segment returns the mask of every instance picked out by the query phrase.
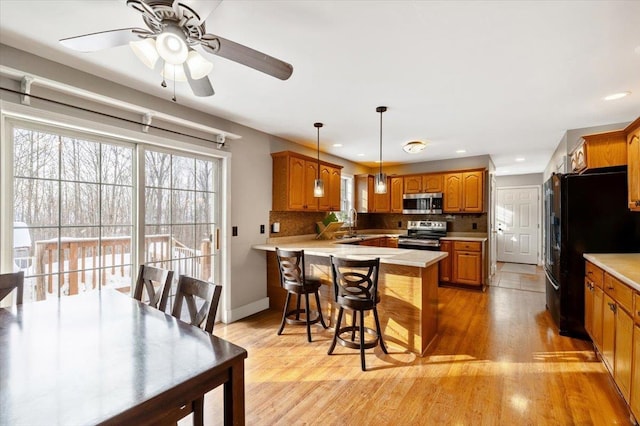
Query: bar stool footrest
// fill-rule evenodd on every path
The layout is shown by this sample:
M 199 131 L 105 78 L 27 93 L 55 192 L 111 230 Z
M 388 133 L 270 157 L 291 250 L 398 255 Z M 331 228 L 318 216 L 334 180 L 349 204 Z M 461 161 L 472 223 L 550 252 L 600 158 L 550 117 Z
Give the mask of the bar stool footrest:
M 337 333 L 337 340 L 342 346 L 347 347 L 354 349 L 360 349 L 360 342 L 359 337 L 352 341 L 350 336 L 346 338 L 341 335 L 347 333 L 359 332 L 360 330 L 359 326 L 347 326 L 339 329 Z M 364 326 L 364 328 L 365 333 L 374 336 L 374 340 L 365 340 L 363 347 L 364 349 L 368 349 L 373 348 L 377 346 L 379 341 L 379 336 L 376 330 Z
M 306 325 L 306 317 L 301 317 L 299 320 L 294 317 L 302 314 L 307 315 L 307 311 L 304 309 L 297 309 L 293 310 L 287 312 L 285 316 L 285 320 L 287 324 L 300 325 Z M 310 310 L 308 314 L 309 316 L 309 324 L 315 324 L 320 322 L 320 315 L 318 311 L 314 310 Z

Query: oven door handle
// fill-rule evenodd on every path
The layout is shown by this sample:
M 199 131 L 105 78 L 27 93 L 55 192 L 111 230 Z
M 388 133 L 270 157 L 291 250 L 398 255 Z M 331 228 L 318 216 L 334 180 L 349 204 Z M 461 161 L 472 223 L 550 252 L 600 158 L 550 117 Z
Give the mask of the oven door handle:
M 556 291 L 558 291 L 560 288 L 560 286 L 556 285 L 553 279 L 545 269 L 545 274 L 547 279 L 551 284 Z

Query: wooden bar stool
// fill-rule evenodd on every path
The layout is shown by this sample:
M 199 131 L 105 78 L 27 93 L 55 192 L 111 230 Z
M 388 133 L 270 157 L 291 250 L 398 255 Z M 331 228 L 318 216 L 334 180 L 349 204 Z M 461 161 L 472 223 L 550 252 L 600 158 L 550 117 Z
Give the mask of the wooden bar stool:
M 356 260 L 342 259 L 331 256 L 330 259 L 332 272 L 334 295 L 334 299 L 339 309 L 334 336 L 327 354 L 331 355 L 338 340 L 342 346 L 360 350 L 362 372 L 366 371 L 365 356 L 365 349 L 373 348 L 380 344 L 382 351 L 387 354 L 387 350 L 383 340 L 379 319 L 376 307 L 380 300 L 378 289 L 379 258 L 368 260 Z M 373 311 L 376 326 L 375 330 L 364 326 L 364 311 Z M 351 326 L 341 327 L 344 308 L 352 311 L 353 321 Z M 373 335 L 373 339 L 365 340 L 365 334 Z M 350 332 L 350 337 L 342 336 Z
M 286 322 L 288 324 L 306 325 L 308 341 L 312 342 L 310 327 L 313 324 L 320 322 L 325 329 L 327 328 L 323 318 L 319 295 L 319 290 L 322 284 L 320 280 L 316 278 L 306 276 L 304 268 L 304 250 L 283 250 L 276 247 L 276 255 L 279 267 L 281 285 L 287 292 L 286 300 L 283 312 L 283 317 L 277 334 L 281 335 Z M 317 306 L 317 310 L 310 309 L 309 298 L 309 294 L 314 294 Z M 289 310 L 289 305 L 292 294 L 296 296 L 296 309 Z M 301 297 L 304 296 L 305 302 L 304 309 L 301 309 Z M 302 313 L 304 318 L 300 319 Z

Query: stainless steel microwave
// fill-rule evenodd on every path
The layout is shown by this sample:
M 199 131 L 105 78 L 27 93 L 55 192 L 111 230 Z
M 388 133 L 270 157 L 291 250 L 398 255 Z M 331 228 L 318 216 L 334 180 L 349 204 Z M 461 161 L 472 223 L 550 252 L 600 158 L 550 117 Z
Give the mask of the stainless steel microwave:
M 416 193 L 414 194 L 403 194 L 403 214 L 442 214 L 443 200 L 443 193 Z

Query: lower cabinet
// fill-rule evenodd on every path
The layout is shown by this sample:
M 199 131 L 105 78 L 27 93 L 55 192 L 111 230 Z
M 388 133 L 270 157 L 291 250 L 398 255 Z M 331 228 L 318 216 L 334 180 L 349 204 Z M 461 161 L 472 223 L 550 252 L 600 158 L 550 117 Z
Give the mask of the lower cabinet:
M 483 249 L 483 243 L 478 241 L 441 240 L 441 251 L 445 251 L 450 255 L 439 263 L 440 271 L 439 276 L 440 282 L 454 284 L 461 284 L 481 287 L 484 283 L 483 260 L 484 256 Z
M 371 246 L 379 247 L 383 247 L 398 248 L 398 237 L 379 237 L 377 238 L 373 238 L 364 240 L 359 242 L 358 245 Z
M 585 281 L 585 328 L 592 339 L 595 347 L 623 397 L 630 407 L 632 412 L 636 419 L 640 418 L 640 303 L 640 293 L 591 263 L 587 261 Z M 604 277 L 603 281 L 596 277 Z

